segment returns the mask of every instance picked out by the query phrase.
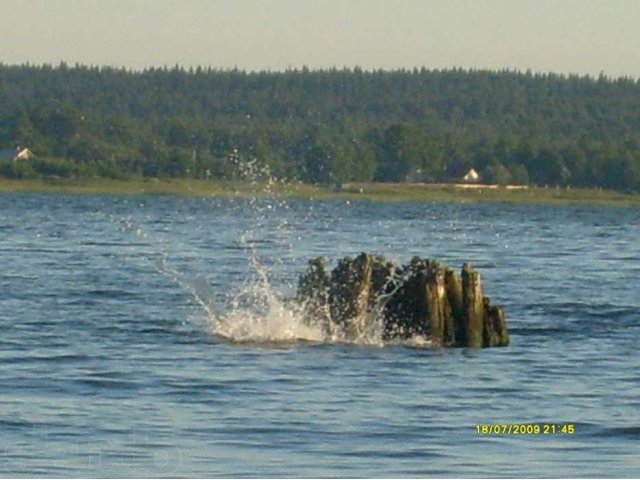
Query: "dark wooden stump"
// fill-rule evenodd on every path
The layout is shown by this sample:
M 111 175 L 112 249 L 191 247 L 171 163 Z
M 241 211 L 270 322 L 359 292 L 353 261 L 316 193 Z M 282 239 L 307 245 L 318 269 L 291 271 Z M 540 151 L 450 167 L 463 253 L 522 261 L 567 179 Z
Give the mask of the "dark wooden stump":
M 324 258 L 313 259 L 304 274 L 300 278 L 297 297 L 312 322 L 323 322 L 329 332 L 339 327 L 346 337 L 356 339 L 365 334 L 373 322 L 382 321 L 384 339 L 407 338 L 417 335 L 426 336 L 440 346 L 469 347 L 476 348 L 508 345 L 509 341 L 504 313 L 501 307 L 491 306 L 489 299 L 483 295 L 480 275 L 468 263 L 463 266 L 461 276 L 434 260 L 415 257 L 405 266 L 398 267 L 382 258 L 363 253 L 354 259 L 345 256 L 329 275 L 326 271 Z

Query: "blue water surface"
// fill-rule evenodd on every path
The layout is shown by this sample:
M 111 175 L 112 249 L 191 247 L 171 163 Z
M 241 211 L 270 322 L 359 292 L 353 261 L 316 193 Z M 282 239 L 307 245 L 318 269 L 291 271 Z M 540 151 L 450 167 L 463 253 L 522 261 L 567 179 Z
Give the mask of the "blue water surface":
M 249 200 L 141 196 L 137 197 L 1 194 L 0 199 L 0 476 L 101 477 L 282 477 L 637 477 L 640 473 L 640 294 L 640 210 L 612 208 Z M 456 268 L 468 260 L 482 272 L 486 293 L 506 310 L 511 336 L 510 347 L 483 350 L 410 348 L 406 345 L 370 346 L 320 342 L 235 342 L 216 331 L 210 317 L 230 309 L 237 292 L 250 287 L 257 270 L 266 275 L 273 295 L 291 295 L 309 257 L 324 255 L 331 261 L 363 251 L 376 252 L 403 263 L 413 256 L 435 257 Z M 574 435 L 477 435 L 476 424 L 574 425 Z

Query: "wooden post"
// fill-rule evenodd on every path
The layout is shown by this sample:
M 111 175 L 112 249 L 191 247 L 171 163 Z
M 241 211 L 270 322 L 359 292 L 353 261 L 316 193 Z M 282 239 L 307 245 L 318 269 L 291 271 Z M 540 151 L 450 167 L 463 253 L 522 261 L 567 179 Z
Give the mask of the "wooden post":
M 488 298 L 485 297 L 486 315 L 484 331 L 484 347 L 508 346 L 509 342 L 509 336 L 506 327 L 506 322 L 504 312 L 502 308 L 497 306 L 491 306 Z
M 474 348 L 481 348 L 483 345 L 483 338 L 485 311 L 480 275 L 470 265 L 465 263 L 462 270 L 463 298 L 463 310 L 464 308 L 463 322 L 465 335 L 462 346 Z
M 448 299 L 451 310 L 451 315 L 450 319 L 445 326 L 445 343 L 456 346 L 465 338 L 464 325 L 464 314 L 463 293 L 462 284 L 460 278 L 453 269 L 447 268 L 445 272 L 445 285 Z
M 441 345 L 449 344 L 448 332 L 451 327 L 452 321 L 452 312 L 446 291 L 445 270 L 437 261 L 433 260 L 428 262 L 425 281 L 426 311 L 428 330 L 430 337 Z
M 371 290 L 371 281 L 373 262 L 373 256 L 363 253 L 354 260 L 348 257 L 341 260 L 331 274 L 329 294 L 330 311 L 333 322 L 344 325 L 347 336 L 356 337 L 362 334 L 367 326 L 369 298 Z

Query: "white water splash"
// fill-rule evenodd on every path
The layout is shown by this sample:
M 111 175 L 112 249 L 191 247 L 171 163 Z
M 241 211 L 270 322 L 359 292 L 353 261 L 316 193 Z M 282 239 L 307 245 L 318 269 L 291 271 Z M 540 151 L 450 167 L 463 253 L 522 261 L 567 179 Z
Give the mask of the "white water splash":
M 287 308 L 281 303 L 273 300 L 268 311 L 263 314 L 257 314 L 249 310 L 236 310 L 223 315 L 211 317 L 211 323 L 216 334 L 226 340 L 237 343 L 280 343 L 303 342 L 324 342 L 326 338 L 321 328 L 305 323 L 304 318 L 294 311 Z
M 310 324 L 306 322 L 301 309 L 292 302 L 287 302 L 274 293 L 269 281 L 266 269 L 259 264 L 258 259 L 254 256 L 249 260 L 255 274 L 240 292 L 234 295 L 226 313 L 209 315 L 209 319 L 216 335 L 233 342 L 270 343 L 297 342 L 321 342 L 325 340 L 325 336 L 320 326 Z

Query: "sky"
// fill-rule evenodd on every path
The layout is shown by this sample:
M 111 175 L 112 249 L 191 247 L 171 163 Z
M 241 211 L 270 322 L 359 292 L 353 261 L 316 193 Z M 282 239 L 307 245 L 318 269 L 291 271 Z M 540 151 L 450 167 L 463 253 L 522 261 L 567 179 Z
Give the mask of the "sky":
M 531 71 L 584 75 L 640 78 L 640 0 L 0 0 L 0 64 L 56 64 L 61 63 L 124 67 L 137 70 L 154 66 L 196 66 L 278 71 L 306 66 L 312 69 L 357 66 L 367 70 L 424 67 L 431 69 L 451 68 Z

